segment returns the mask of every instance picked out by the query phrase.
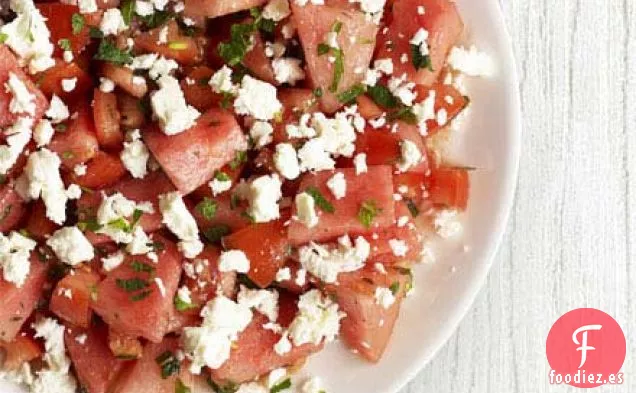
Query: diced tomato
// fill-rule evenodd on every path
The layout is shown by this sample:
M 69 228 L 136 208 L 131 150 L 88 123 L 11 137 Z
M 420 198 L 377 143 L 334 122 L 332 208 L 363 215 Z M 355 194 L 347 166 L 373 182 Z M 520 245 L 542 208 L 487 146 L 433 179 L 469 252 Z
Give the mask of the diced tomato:
M 159 344 L 149 343 L 145 345 L 142 358 L 131 365 L 113 387 L 110 393 L 137 393 L 141 392 L 164 393 L 175 393 L 175 385 L 178 377 L 188 388 L 192 388 L 192 392 L 201 392 L 206 391 L 209 387 L 203 388 L 206 390 L 200 390 L 201 385 L 199 383 L 199 388 L 195 388 L 195 380 L 205 378 L 193 376 L 187 371 L 187 364 L 182 364 L 179 372 L 163 378 L 162 373 L 162 369 L 157 360 L 162 355 L 166 353 L 173 356 L 180 347 L 178 338 L 166 338 Z
M 163 244 L 163 251 L 158 251 L 159 261 L 157 265 L 145 256 L 127 256 L 122 264 L 116 269 L 109 273 L 105 280 L 98 285 L 96 299 L 93 303 L 93 309 L 112 328 L 122 333 L 135 337 L 140 336 L 154 342 L 160 342 L 166 333 L 167 325 L 173 305 L 173 301 L 181 273 L 181 255 L 174 243 L 154 233 L 153 241 Z M 153 272 L 135 271 L 141 269 L 139 263 L 155 269 Z M 157 283 L 157 279 L 161 280 L 165 291 L 165 297 Z
M 73 32 L 72 18 L 75 13 L 79 15 L 79 8 L 75 5 L 55 2 L 53 3 L 43 3 L 37 4 L 37 7 L 44 18 L 51 34 L 50 40 L 55 47 L 53 55 L 58 58 L 61 58 L 64 51 L 60 45 L 60 40 L 69 40 L 70 48 L 74 55 L 78 54 L 90 43 L 89 29 L 86 25 L 78 32 Z
M 50 303 L 50 310 L 59 317 L 72 324 L 79 327 L 88 328 L 92 315 L 92 310 L 90 309 L 91 297 L 95 295 L 96 287 L 100 279 L 99 275 L 90 271 L 78 269 L 65 277 L 58 283 L 51 296 Z
M 203 251 L 192 264 L 194 271 L 194 278 L 184 274 L 184 284 L 190 289 L 193 302 L 199 308 L 215 297 L 220 290 L 226 297 L 234 297 L 236 290 L 236 272 L 219 272 L 218 265 L 221 250 L 217 247 L 213 246 L 206 246 Z
M 191 211 L 199 227 L 207 238 L 206 232 L 215 232 L 222 230 L 226 233 L 239 230 L 246 227 L 251 223 L 244 216 L 245 209 L 240 206 L 233 207 L 231 192 L 230 190 L 214 198 L 216 205 L 216 211 L 213 217 L 209 218 L 203 216 L 199 210 L 195 208 Z
M 200 111 L 204 112 L 213 107 L 218 105 L 222 101 L 223 97 L 221 95 L 214 93 L 208 83 L 210 78 L 215 72 L 207 66 L 200 66 L 194 68 L 180 84 L 184 94 L 187 103 Z M 194 83 L 189 83 L 188 81 L 192 81 Z
M 26 225 L 26 229 L 30 236 L 41 241 L 54 232 L 59 226 L 47 218 L 46 213 L 46 208 L 44 204 L 40 199 L 32 204 L 30 214 Z
M 252 35 L 252 42 L 253 44 L 250 51 L 246 53 L 245 57 L 243 59 L 242 64 L 254 74 L 257 78 L 275 85 L 279 85 L 275 78 L 271 60 L 265 54 L 265 45 L 261 37 L 260 33 L 257 32 Z
M 96 136 L 100 146 L 105 149 L 119 149 L 122 145 L 124 139 L 124 135 L 120 128 L 120 121 L 121 117 L 117 105 L 117 96 L 113 93 L 108 93 L 102 92 L 98 87 L 94 91 L 93 111 L 95 126 Z
M 366 240 L 370 243 L 371 253 L 369 258 L 388 266 L 397 264 L 414 263 L 419 261 L 422 249 L 422 239 L 418 227 L 408 226 L 398 227 L 394 226 L 377 231 L 374 236 L 365 236 Z M 389 242 L 393 239 L 398 239 L 404 242 L 407 247 L 406 255 L 402 256 L 396 256 L 393 251 Z
M 86 99 L 87 96 L 92 87 L 93 83 L 88 73 L 81 68 L 75 63 L 69 63 L 58 61 L 56 65 L 40 74 L 37 78 L 39 88 L 48 98 L 55 94 L 63 100 L 68 106 Z M 63 91 L 62 82 L 65 79 L 72 79 L 77 77 L 75 88 L 69 92 Z
M 410 125 L 403 122 L 397 122 L 398 126 L 394 129 L 391 125 L 380 129 L 374 129 L 368 124 L 364 133 L 358 135 L 355 143 L 357 153 L 366 153 L 366 161 L 368 165 L 390 165 L 395 166 L 401 159 L 401 145 L 402 141 L 407 140 L 414 143 L 423 156 L 421 163 L 408 169 L 409 172 L 425 173 L 428 169 L 428 161 L 426 153 L 426 146 L 416 126 Z M 344 160 L 346 166 L 350 166 L 350 160 Z
M 113 355 L 119 359 L 130 360 L 139 358 L 142 356 L 143 346 L 138 338 L 126 335 L 113 330 L 114 329 L 108 329 L 108 345 Z
M 0 341 L 0 352 L 4 352 L 3 356 L 2 369 L 5 370 L 17 370 L 25 363 L 38 358 L 42 355 L 42 351 L 39 345 L 31 338 L 27 336 L 17 335 L 13 341 L 7 342 Z
M 394 75 L 407 74 L 410 80 L 418 84 L 431 85 L 436 81 L 452 46 L 456 43 L 463 31 L 463 24 L 454 2 L 449 0 L 400 0 L 393 3 L 392 21 L 388 28 L 387 34 L 380 34 L 377 49 L 377 58 L 392 58 L 394 67 Z M 427 68 L 416 69 L 413 64 L 410 40 L 421 27 L 429 33 L 427 42 L 429 46 L 430 59 L 432 71 Z M 399 61 L 403 54 L 407 54 L 409 58 L 406 63 Z M 417 7 L 424 7 L 425 11 L 421 16 L 417 11 Z
M 256 284 L 262 288 L 268 287 L 274 280 L 278 269 L 284 265 L 288 250 L 287 229 L 284 223 L 287 219 L 282 219 L 271 222 L 251 225 L 224 238 L 222 243 L 226 249 L 237 249 L 243 251 L 246 255 L 250 262 L 250 269 L 247 276 Z
M 117 102 L 120 115 L 120 121 L 122 128 L 130 130 L 137 129 L 141 129 L 145 122 L 145 115 L 140 102 L 137 98 L 130 95 L 124 92 L 117 92 Z
M 109 349 L 107 342 L 107 328 L 101 324 L 88 329 L 82 329 L 74 328 L 65 330 L 65 344 L 75 369 L 80 384 L 90 393 L 106 393 L 115 380 L 125 363 L 114 356 Z
M 35 95 L 35 101 L 36 107 L 34 116 L 35 120 L 41 118 L 48 107 L 47 99 L 31 80 L 21 69 L 16 58 L 6 45 L 0 45 L 0 86 L 3 86 L 0 89 L 0 127 L 6 127 L 15 123 L 17 119 L 21 114 L 14 114 L 8 109 L 13 96 L 11 93 L 6 91 L 4 87 L 9 78 L 10 73 L 14 74 L 24 83 L 31 94 Z
M 372 58 L 378 26 L 369 19 L 362 12 L 324 5 L 317 5 L 309 4 L 302 6 L 292 1 L 292 18 L 296 26 L 304 51 L 309 77 L 313 86 L 322 88 L 321 108 L 326 112 L 331 113 L 339 109 L 343 103 L 338 100 L 337 95 L 351 88 L 362 80 Z M 326 36 L 334 27 L 337 22 L 341 22 L 342 26 L 337 39 L 343 58 L 343 71 L 341 75 L 335 70 L 336 62 L 330 62 L 329 58 L 336 55 L 332 53 L 319 55 L 318 46 L 325 43 Z M 350 37 L 358 38 L 353 42 Z M 338 74 L 340 80 L 334 80 Z
M 21 220 L 26 211 L 25 202 L 14 189 L 12 185 L 8 184 L 0 185 L 0 232 L 6 233 L 13 229 L 15 229 Z
M 312 113 L 318 111 L 318 101 L 311 89 L 295 88 L 282 88 L 277 91 L 279 101 L 283 104 L 282 121 L 274 124 L 274 131 L 273 138 L 275 143 L 286 142 L 289 140 L 286 130 L 286 125 L 291 124 L 297 124 L 303 113 Z
M 440 167 L 432 170 L 430 175 L 427 179 L 427 189 L 430 199 L 434 204 L 444 206 L 450 208 L 457 208 L 461 210 L 466 210 L 468 203 L 469 191 L 470 185 L 468 169 L 464 168 Z
M 378 272 L 372 267 L 368 267 L 353 273 L 340 274 L 338 278 L 339 285 L 328 285 L 324 290 L 336 298 L 341 310 L 347 315 L 341 322 L 340 335 L 343 341 L 351 348 L 355 350 L 364 358 L 372 362 L 376 362 L 380 359 L 386 348 L 392 334 L 395 322 L 399 313 L 401 302 L 405 294 L 410 277 L 401 274 L 398 270 L 387 268 L 387 274 Z M 396 300 L 390 307 L 386 309 L 376 301 L 375 292 L 379 287 L 392 289 Z
M 203 16 L 213 18 L 230 14 L 240 11 L 260 6 L 266 3 L 266 0 L 219 0 L 215 1 L 199 0 L 185 0 L 185 16 Z
M 61 159 L 63 165 L 66 169 L 71 170 L 78 164 L 84 163 L 95 157 L 98 151 L 98 142 L 96 136 L 91 112 L 85 105 L 77 111 L 77 116 L 69 121 L 65 130 L 56 132 L 48 147 L 52 151 L 58 154 Z
M 212 178 L 215 172 L 227 163 L 234 159 L 238 151 L 245 151 L 247 147 L 247 142 L 240 127 L 232 114 L 220 109 L 212 108 L 198 119 L 196 125 L 181 133 L 169 136 L 160 131 L 156 125 L 144 132 L 143 137 L 148 147 L 173 183 L 182 194 L 188 194 Z
M 219 369 L 211 370 L 211 377 L 218 385 L 222 386 L 229 382 L 240 383 L 252 380 L 277 368 L 294 365 L 301 362 L 309 355 L 321 349 L 323 345 L 304 344 L 300 346 L 294 346 L 291 351 L 281 356 L 274 351 L 274 345 L 280 340 L 281 335 L 263 328 L 264 324 L 268 322 L 267 318 L 258 313 L 254 313 L 252 321 L 244 331 L 240 333 L 228 359 Z
M 179 28 L 176 22 L 173 20 L 166 23 L 166 25 L 162 26 L 141 34 L 135 38 L 135 46 L 144 51 L 152 53 L 156 53 L 167 58 L 173 59 L 179 63 L 185 65 L 190 65 L 199 63 L 202 59 L 202 53 L 197 41 L 193 37 L 189 37 L 180 33 Z M 166 26 L 168 27 L 167 40 L 167 44 L 159 44 L 159 38 L 161 30 Z
M 72 172 L 68 174 L 69 181 L 89 189 L 99 189 L 110 186 L 115 183 L 125 175 L 126 170 L 118 156 L 104 152 L 98 151 L 93 159 L 87 162 L 87 170 L 85 175 L 79 176 Z
M 0 299 L 2 299 L 2 307 L 0 307 L 0 341 L 12 341 L 21 328 L 24 323 L 31 314 L 35 308 L 42 292 L 42 288 L 46 280 L 48 264 L 39 260 L 35 252 L 32 252 L 30 260 L 30 271 L 27 279 L 21 288 L 17 288 L 14 283 L 8 282 L 0 277 Z
M 311 188 L 317 189 L 322 195 L 334 207 L 334 213 L 321 212 L 319 223 L 312 228 L 308 228 L 297 220 L 292 220 L 289 229 L 289 240 L 292 245 L 298 245 L 313 241 L 319 242 L 331 240 L 346 233 L 352 235 L 370 233 L 393 225 L 394 217 L 392 169 L 388 166 L 370 166 L 367 173 L 356 175 L 354 169 L 350 168 L 337 170 L 345 175 L 347 186 L 347 193 L 345 198 L 336 200 L 326 185 L 327 180 L 334 175 L 332 171 L 325 171 L 304 175 L 299 188 L 299 193 Z M 359 219 L 359 212 L 364 203 L 373 205 L 376 213 L 370 227 L 366 227 Z M 293 216 L 297 214 L 294 206 Z
M 147 93 L 148 87 L 144 78 L 139 79 L 137 84 L 137 79 L 133 79 L 134 75 L 133 70 L 122 66 L 118 66 L 108 62 L 104 62 L 101 67 L 101 71 L 104 76 L 112 81 L 120 88 L 134 97 L 141 98 Z

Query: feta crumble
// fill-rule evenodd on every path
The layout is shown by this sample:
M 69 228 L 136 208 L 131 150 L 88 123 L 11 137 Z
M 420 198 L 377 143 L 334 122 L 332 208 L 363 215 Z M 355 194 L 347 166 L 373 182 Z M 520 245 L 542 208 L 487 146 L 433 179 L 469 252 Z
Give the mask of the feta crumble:
M 270 123 L 262 121 L 255 121 L 250 130 L 250 135 L 253 141 L 256 148 L 261 148 L 267 145 L 272 142 L 273 127 Z
M 250 268 L 250 262 L 246 255 L 243 251 L 239 250 L 230 250 L 221 252 L 219 259 L 219 272 L 228 272 L 235 271 L 239 273 L 245 273 L 249 272 Z
M 285 178 L 291 180 L 298 178 L 300 174 L 300 169 L 296 151 L 291 143 L 281 143 L 276 145 L 276 149 L 273 157 L 276 170 Z
M 409 248 L 406 244 L 404 240 L 396 239 L 390 239 L 389 242 L 389 246 L 391 249 L 394 256 L 399 257 L 405 257 L 408 252 Z
M 268 19 L 278 22 L 288 17 L 291 13 L 291 12 L 288 0 L 270 0 L 269 2 L 263 9 L 262 18 Z
M 495 71 L 495 65 L 491 58 L 486 54 L 478 50 L 475 46 L 472 46 L 468 49 L 461 47 L 455 47 L 451 49 L 448 59 L 448 64 L 454 69 L 469 76 L 486 77 L 492 76 Z
M 102 266 L 105 271 L 109 272 L 115 269 L 120 266 L 123 262 L 125 257 L 123 252 L 119 251 L 118 252 L 111 254 L 106 257 L 101 258 Z
M 117 35 L 123 32 L 128 28 L 119 9 L 115 8 L 110 8 L 104 12 L 102 19 L 100 23 L 100 29 L 104 36 L 113 35 Z
M 54 94 L 49 104 L 49 107 L 45 114 L 51 121 L 54 125 L 55 124 L 59 123 L 69 118 L 70 115 L 68 107 L 64 103 L 58 96 Z
M 140 179 L 145 177 L 147 173 L 147 164 L 150 157 L 150 153 L 148 149 L 141 139 L 138 129 L 129 133 L 128 134 L 128 141 L 125 141 L 123 149 L 120 155 L 122 162 L 133 178 L 137 178 Z
M 279 295 L 276 290 L 256 289 L 250 289 L 242 285 L 241 286 L 237 298 L 237 302 L 242 306 L 254 309 L 268 318 L 272 322 L 276 322 L 279 312 L 278 303 Z
M 282 105 L 276 95 L 277 92 L 276 87 L 266 82 L 260 81 L 246 74 L 243 78 L 234 103 L 234 107 L 237 114 L 244 115 L 248 115 L 252 116 L 258 120 L 271 120 L 282 111 Z
M 366 162 L 366 153 L 358 153 L 354 158 L 354 163 L 355 171 L 356 175 L 359 175 L 368 171 L 368 168 Z
M 316 212 L 315 207 L 315 201 L 313 197 L 305 192 L 296 195 L 295 200 L 297 219 L 301 223 L 308 228 L 311 228 L 317 225 L 319 221 L 319 218 Z
M 162 131 L 167 135 L 174 135 L 183 132 L 194 125 L 200 114 L 195 108 L 187 104 L 183 93 L 177 80 L 173 77 L 165 75 L 159 78 L 157 82 L 160 88 L 151 96 L 151 104 L 153 111 L 157 118 Z
M 362 268 L 370 254 L 370 244 L 362 237 L 356 238 L 354 247 L 349 236 L 345 235 L 338 239 L 337 247 L 331 249 L 325 246 L 311 242 L 310 244 L 299 249 L 299 259 L 301 264 L 305 269 L 325 283 L 333 283 L 337 281 L 337 277 L 339 273 L 350 272 L 358 270 Z
M 298 303 L 298 312 L 288 329 L 288 333 L 291 340 L 295 345 L 299 346 L 308 343 L 319 345 L 324 341 L 327 342 L 333 341 L 338 334 L 340 326 L 340 320 L 346 315 L 340 312 L 337 304 L 329 296 L 323 296 L 321 292 L 317 289 L 313 289 L 300 296 Z
M 449 239 L 458 237 L 463 231 L 463 226 L 459 219 L 459 214 L 457 210 L 449 209 L 445 209 L 438 212 L 435 216 L 433 224 L 436 231 L 439 236 L 445 239 Z
M 284 58 L 278 58 L 272 61 L 272 66 L 276 81 L 282 84 L 286 83 L 293 86 L 299 81 L 305 79 L 305 73 L 301 65 L 301 61 L 299 59 L 286 57 Z
M 37 124 L 33 131 L 33 138 L 36 143 L 37 147 L 42 147 L 48 145 L 51 141 L 54 135 L 55 131 L 51 124 L 50 120 L 42 119 Z
M 7 237 L 0 232 L 0 267 L 2 270 L 4 280 L 12 283 L 19 288 L 23 286 L 30 272 L 30 255 L 38 243 L 22 235 L 18 232 L 12 231 Z
M 223 65 L 210 79 L 209 84 L 214 92 L 218 94 L 226 93 L 229 94 L 236 94 L 237 88 L 232 81 L 232 75 L 233 71 L 227 65 Z
M 35 95 L 30 92 L 22 80 L 13 72 L 9 72 L 9 77 L 5 85 L 6 91 L 12 93 L 12 98 L 9 104 L 9 111 L 14 114 L 25 113 L 34 116 L 36 108 Z
M 406 172 L 410 169 L 416 166 L 421 162 L 422 158 L 422 154 L 416 144 L 409 140 L 402 140 L 400 143 L 401 159 L 397 165 L 398 169 L 402 172 Z
M 31 129 L 33 122 L 32 118 L 20 117 L 14 124 L 4 131 L 6 144 L 0 146 L 0 174 L 4 175 L 12 168 L 17 161 L 20 155 L 29 142 L 32 134 Z
M 194 218 L 188 210 L 181 196 L 178 192 L 173 192 L 159 196 L 159 205 L 163 218 L 163 223 L 180 239 L 179 248 L 186 258 L 195 258 L 203 249 L 203 243 L 200 241 L 198 227 Z
M 268 222 L 279 218 L 280 216 L 278 201 L 282 196 L 281 188 L 282 184 L 278 175 L 274 174 L 260 177 L 251 182 L 247 188 L 246 196 L 250 206 L 247 211 L 251 218 L 257 223 L 264 222 Z
M 94 256 L 93 246 L 84 235 L 76 226 L 71 227 L 64 227 L 56 231 L 45 243 L 51 248 L 59 259 L 63 262 L 69 265 L 74 266 L 84 262 L 92 260 Z
M 346 195 L 346 188 L 347 184 L 343 173 L 338 172 L 327 181 L 327 186 L 333 195 L 337 200 L 344 198 Z
M 385 287 L 377 287 L 374 295 L 376 304 L 381 305 L 384 309 L 388 309 L 395 303 L 396 299 L 394 295 L 390 289 Z

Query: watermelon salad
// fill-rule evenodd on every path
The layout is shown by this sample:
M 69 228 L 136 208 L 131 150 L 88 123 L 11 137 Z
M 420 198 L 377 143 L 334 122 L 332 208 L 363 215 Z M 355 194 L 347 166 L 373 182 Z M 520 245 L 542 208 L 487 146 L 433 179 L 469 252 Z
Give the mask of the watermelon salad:
M 0 43 L 0 375 L 34 393 L 174 393 L 203 392 L 232 393 L 325 392 L 318 376 L 292 382 L 290 376 L 306 359 L 337 339 L 366 362 L 377 363 L 387 348 L 403 301 L 414 289 L 412 266 L 435 259 L 434 243 L 462 236 L 461 216 L 468 206 L 470 168 L 450 160 L 445 152 L 470 104 L 463 78 L 487 76 L 493 71 L 490 58 L 475 48 L 460 46 L 465 26 L 452 0 L 74 0 L 52 1 L 12 0 L 2 3 Z

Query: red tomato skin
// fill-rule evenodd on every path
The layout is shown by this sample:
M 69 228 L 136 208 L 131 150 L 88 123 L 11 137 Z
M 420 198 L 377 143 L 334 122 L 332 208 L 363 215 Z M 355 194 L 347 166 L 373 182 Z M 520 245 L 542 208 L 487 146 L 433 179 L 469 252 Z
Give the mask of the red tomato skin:
M 248 148 L 247 141 L 240 127 L 232 114 L 221 109 L 213 108 L 201 116 L 193 127 L 181 133 L 169 136 L 160 131 L 156 125 L 151 126 L 142 134 L 146 144 L 173 183 L 183 195 L 187 195 L 211 179 L 216 171 L 232 160 L 238 151 L 244 151 Z
M 124 140 L 124 136 L 120 126 L 120 115 L 117 104 L 117 97 L 113 92 L 107 93 L 103 92 L 98 88 L 94 89 L 93 113 L 95 124 L 96 137 L 101 148 L 108 149 L 117 150 L 121 148 Z
M 243 251 L 250 261 L 250 269 L 247 274 L 250 279 L 261 288 L 267 288 L 274 280 L 278 269 L 284 265 L 288 248 L 287 233 L 287 229 L 284 223 L 288 219 L 281 219 L 271 222 L 251 225 L 224 238 L 222 243 L 226 249 L 237 249 Z
M 34 310 L 41 295 L 42 289 L 47 277 L 48 264 L 40 261 L 34 251 L 30 258 L 30 272 L 26 281 L 22 287 L 18 288 L 12 283 L 5 281 L 0 276 L 0 297 L 2 300 L 2 307 L 0 307 L 0 341 L 8 342 L 13 340 L 16 335 Z
M 34 118 L 40 119 L 48 107 L 48 102 L 45 96 L 42 92 L 21 69 L 16 58 L 8 47 L 2 44 L 0 47 L 0 86 L 3 86 L 0 89 L 0 127 L 7 127 L 15 123 L 17 119 L 21 114 L 10 113 L 9 106 L 13 96 L 11 93 L 6 91 L 4 87 L 9 78 L 9 73 L 14 73 L 27 87 L 30 93 L 35 95 L 35 100 L 36 108 Z
M 5 184 L 0 187 L 0 232 L 7 233 L 17 227 L 26 211 L 25 203 L 23 200 L 15 190 L 11 184 Z
M 392 20 L 387 33 L 378 35 L 377 53 L 376 58 L 392 58 L 394 67 L 393 75 L 401 75 L 406 73 L 410 80 L 418 84 L 429 86 L 437 80 L 449 52 L 453 45 L 457 42 L 463 31 L 464 26 L 454 2 L 447 0 L 401 0 L 393 3 Z M 433 72 L 426 68 L 415 69 L 412 60 L 410 40 L 421 27 L 429 32 L 428 43 Z M 416 9 L 422 5 L 426 11 L 423 15 L 419 15 Z M 404 64 L 400 60 L 401 56 L 406 53 L 409 58 Z
M 353 236 L 367 234 L 393 225 L 395 218 L 393 199 L 392 167 L 387 166 L 370 166 L 367 173 L 356 175 L 353 167 L 336 170 L 343 173 L 347 182 L 347 196 L 337 201 L 326 186 L 326 181 L 333 176 L 334 171 L 324 171 L 305 175 L 301 181 L 299 192 L 303 192 L 310 187 L 316 187 L 324 197 L 334 206 L 334 214 L 322 212 L 318 224 L 312 228 L 308 228 L 297 220 L 292 220 L 289 226 L 289 243 L 294 246 L 304 244 L 310 241 L 320 242 L 329 241 L 345 234 Z M 380 210 L 373 220 L 370 228 L 365 227 L 360 221 L 358 217 L 359 210 L 363 203 L 372 200 Z M 291 216 L 296 216 L 295 205 Z
M 83 387 L 87 389 L 90 393 L 106 393 L 124 366 L 125 362 L 116 358 L 111 352 L 107 344 L 107 328 L 102 325 L 95 325 L 89 329 L 85 329 L 74 327 L 65 330 L 65 344 L 73 364 L 79 381 Z M 86 335 L 85 340 L 78 340 L 78 337 Z
M 76 326 L 84 328 L 88 328 L 92 317 L 92 311 L 90 308 L 91 297 L 100 279 L 98 274 L 88 271 L 77 270 L 72 274 L 68 275 L 58 282 L 51 296 L 50 303 L 50 310 L 59 317 L 68 322 Z M 65 291 L 70 290 L 71 298 L 66 297 Z
M 67 178 L 69 183 L 74 183 L 86 188 L 93 190 L 101 189 L 110 186 L 114 184 L 125 175 L 126 170 L 118 156 L 108 153 L 102 151 L 98 151 L 93 159 L 87 162 L 87 170 L 85 175 L 79 176 L 72 171 L 68 173 Z

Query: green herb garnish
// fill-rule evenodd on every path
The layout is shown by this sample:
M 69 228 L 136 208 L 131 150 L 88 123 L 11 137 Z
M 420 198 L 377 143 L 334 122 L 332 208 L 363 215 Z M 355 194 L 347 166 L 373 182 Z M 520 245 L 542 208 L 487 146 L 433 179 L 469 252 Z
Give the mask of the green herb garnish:
M 116 285 L 120 288 L 127 292 L 133 292 L 149 287 L 149 282 L 145 280 L 138 278 L 133 278 L 129 279 L 116 279 Z
M 387 115 L 387 121 L 392 122 L 399 120 L 403 121 L 406 123 L 413 125 L 417 124 L 418 122 L 417 118 L 410 107 L 403 106 L 399 109 L 395 111 L 391 112 Z
M 349 89 L 338 94 L 337 97 L 340 102 L 344 104 L 348 104 L 354 101 L 357 97 L 365 92 L 365 86 L 361 84 L 355 84 Z
M 323 92 L 322 88 L 319 87 L 314 89 L 313 90 L 312 92 L 315 97 L 319 98 L 323 96 Z
M 214 178 L 219 181 L 223 182 L 230 181 L 231 179 L 225 172 L 219 171 L 215 174 Z
M 326 54 L 329 53 L 329 52 L 331 48 L 325 43 L 319 43 L 317 47 L 317 54 L 321 56 Z
M 182 379 L 177 378 L 175 382 L 175 393 L 191 393 L 191 389 L 184 384 L 181 380 Z
M 77 227 L 83 232 L 87 230 L 93 232 L 95 232 L 102 228 L 102 225 L 98 224 L 95 218 L 91 218 L 84 221 L 78 222 Z
M 211 243 L 219 243 L 223 237 L 227 235 L 231 232 L 229 226 L 223 224 L 219 224 L 211 227 L 203 231 L 203 236 Z
M 399 103 L 397 99 L 386 86 L 377 84 L 369 87 L 368 86 L 367 93 L 374 102 L 379 105 L 385 108 L 393 108 L 398 107 Z
M 290 378 L 288 378 L 283 381 L 275 385 L 270 389 L 270 393 L 278 393 L 282 391 L 290 388 L 292 384 Z
M 104 36 L 103 32 L 99 29 L 93 26 L 90 26 L 89 29 L 89 35 L 91 38 L 100 39 L 104 37 Z
M 332 49 L 334 53 L 335 58 L 334 65 L 334 73 L 332 83 L 328 89 L 332 92 L 336 92 L 341 80 L 344 73 L 344 52 L 340 49 Z
M 138 20 L 140 20 L 146 29 L 153 29 L 160 26 L 164 25 L 168 20 L 172 19 L 175 15 L 170 12 L 166 11 L 156 11 L 150 15 L 144 16 L 137 15 Z
M 237 151 L 234 158 L 229 164 L 230 168 L 234 170 L 239 168 L 243 163 L 247 162 L 247 152 L 245 151 Z
M 230 30 L 230 40 L 226 42 L 222 42 L 216 47 L 219 54 L 228 65 L 233 66 L 238 65 L 242 61 L 251 45 L 251 36 L 254 31 L 254 24 L 233 24 Z
M 411 49 L 412 63 L 417 70 L 424 68 L 429 69 L 427 70 L 433 71 L 433 69 L 430 55 L 422 55 L 419 45 L 410 44 Z
M 196 209 L 205 219 L 210 220 L 215 216 L 217 208 L 217 202 L 209 198 L 205 197 L 203 200 L 196 205 Z
M 391 292 L 395 297 L 399 291 L 400 287 L 400 283 L 396 281 L 391 284 L 389 288 Z
M 105 39 L 101 41 L 96 54 L 94 58 L 97 60 L 107 61 L 117 65 L 123 65 L 128 64 L 132 62 L 132 54 L 128 51 L 122 50 L 117 47 L 112 41 Z
M 150 289 L 131 296 L 130 299 L 131 301 L 135 302 L 140 301 L 148 297 L 151 293 Z
M 85 20 L 83 16 L 79 13 L 74 13 L 71 18 L 72 33 L 77 36 L 83 29 L 85 25 Z
M 374 219 L 381 211 L 381 209 L 377 207 L 375 201 L 369 200 L 370 201 L 363 202 L 359 210 L 358 215 L 359 220 L 366 228 L 370 228 Z
M 207 382 L 209 386 L 213 389 L 215 393 L 235 393 L 239 388 L 239 386 L 234 383 L 230 382 L 229 382 L 223 386 L 220 386 L 211 379 L 211 377 L 208 377 Z
M 128 26 L 130 25 L 132 20 L 135 13 L 135 2 L 132 0 L 124 0 L 121 4 L 120 8 L 121 14 L 125 24 Z
M 419 209 L 415 203 L 412 199 L 406 199 L 405 202 L 410 213 L 413 218 L 417 217 L 420 214 Z
M 308 194 L 313 198 L 316 205 L 322 210 L 328 213 L 334 213 L 335 209 L 333 205 L 327 200 L 317 188 L 313 187 L 309 187 L 304 191 Z
M 181 311 L 179 312 L 190 310 L 196 308 L 196 305 L 183 301 L 179 296 L 175 296 L 174 301 L 174 305 L 177 311 Z
M 166 351 L 161 354 L 155 359 L 157 363 L 161 369 L 161 375 L 164 380 L 175 374 L 179 373 L 180 369 L 180 363 L 178 359 L 174 355 L 171 351 Z
M 154 273 L 156 269 L 152 266 L 146 263 L 137 260 L 133 260 L 131 264 L 131 268 L 136 272 L 141 273 L 146 273 L 150 274 Z
M 6 33 L 0 33 L 0 44 L 2 44 L 6 42 L 9 37 L 8 36 Z

